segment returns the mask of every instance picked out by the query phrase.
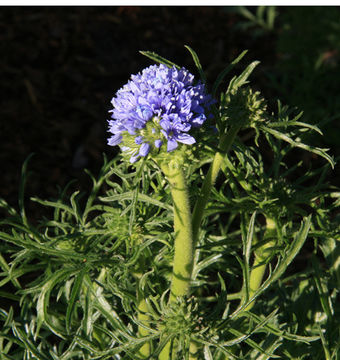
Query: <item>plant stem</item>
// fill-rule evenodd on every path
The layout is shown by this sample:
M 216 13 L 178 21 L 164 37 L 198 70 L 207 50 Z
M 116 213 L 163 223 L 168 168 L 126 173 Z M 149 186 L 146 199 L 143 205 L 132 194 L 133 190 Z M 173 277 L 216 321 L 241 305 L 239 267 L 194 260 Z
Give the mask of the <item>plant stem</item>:
M 241 126 L 234 125 L 230 129 L 225 135 L 221 137 L 219 147 L 222 150 L 215 154 L 213 161 L 210 167 L 205 179 L 199 196 L 194 207 L 192 220 L 193 222 L 193 234 L 194 244 L 197 244 L 199 231 L 200 226 L 204 211 L 210 195 L 211 190 L 215 183 L 219 172 L 221 167 L 222 162 L 224 158 L 229 151 Z
M 170 163 L 164 163 L 160 166 L 169 183 L 173 202 L 174 214 L 174 226 L 175 236 L 173 269 L 172 280 L 170 291 L 170 303 L 174 303 L 179 296 L 185 296 L 189 295 L 191 277 L 192 273 L 194 254 L 194 250 L 192 232 L 192 227 L 190 206 L 189 197 L 187 186 L 183 172 L 182 165 L 172 160 Z M 159 360 L 169 360 L 171 357 L 170 352 L 171 342 L 168 342 L 159 355 Z
M 192 341 L 191 341 L 189 349 L 189 360 L 197 360 L 198 358 L 198 347 L 196 342 Z
M 139 300 L 138 305 L 138 319 L 141 323 L 145 323 L 145 325 L 148 325 L 149 317 L 147 314 L 148 310 L 147 304 L 144 298 L 143 298 Z M 143 344 L 141 348 L 139 349 L 138 354 L 140 357 L 145 359 L 149 359 L 151 353 L 151 349 L 150 344 L 148 341 L 147 343 Z M 139 335 L 143 337 L 149 335 L 149 331 L 143 327 L 144 326 L 139 325 L 138 330 Z
M 175 235 L 173 271 L 170 296 L 170 302 L 174 302 L 178 296 L 185 296 L 189 294 L 191 276 L 193 265 L 194 248 L 193 244 L 192 229 L 191 215 L 188 191 L 181 164 L 173 161 L 168 164 L 163 164 L 162 169 L 167 178 L 170 185 L 171 193 L 173 201 L 174 213 L 174 227 Z
M 193 267 L 195 244 L 197 244 L 199 230 L 204 210 L 208 201 L 211 189 L 215 183 L 218 174 L 224 157 L 229 150 L 241 126 L 233 126 L 226 135 L 221 138 L 220 143 L 221 152 L 216 153 L 205 180 L 199 197 L 195 205 L 191 225 L 191 216 L 187 189 L 182 171 L 179 166 L 175 167 L 171 166 L 163 165 L 162 170 L 167 177 L 170 184 L 174 207 L 174 228 L 177 235 L 175 242 L 175 252 L 173 270 L 173 275 L 170 298 L 170 302 L 173 302 L 177 296 L 188 295 L 192 269 Z M 168 343 L 160 353 L 159 360 L 166 360 L 170 359 L 170 343 Z M 190 342 L 190 350 L 189 359 L 193 360 L 197 359 L 197 346 L 195 342 Z
M 273 219 L 269 218 L 266 218 L 266 230 L 264 236 L 264 242 L 255 252 L 255 257 L 254 261 L 250 275 L 249 284 L 249 299 L 253 296 L 260 287 L 262 283 L 263 277 L 265 273 L 267 263 L 270 258 L 271 252 L 272 254 L 272 249 L 275 245 L 276 229 L 276 225 Z M 249 310 L 254 306 L 255 302 L 255 300 L 244 309 Z
M 230 149 L 241 126 L 232 126 L 227 134 L 221 138 L 219 146 L 221 151 L 216 153 L 205 180 L 199 197 L 195 205 L 192 219 L 191 216 L 188 192 L 184 176 L 181 167 L 178 163 L 172 162 L 161 165 L 162 171 L 168 179 L 170 186 L 174 209 L 174 228 L 176 236 L 175 243 L 175 251 L 173 269 L 173 273 L 170 296 L 170 303 L 175 301 L 177 296 L 185 296 L 189 294 L 194 257 L 195 244 L 197 243 L 199 230 L 205 207 L 208 201 L 211 190 L 215 183 L 224 157 Z M 167 344 L 160 354 L 159 360 L 169 360 L 170 344 Z M 190 345 L 190 352 L 189 359 L 193 360 L 197 359 L 197 345 L 193 341 Z

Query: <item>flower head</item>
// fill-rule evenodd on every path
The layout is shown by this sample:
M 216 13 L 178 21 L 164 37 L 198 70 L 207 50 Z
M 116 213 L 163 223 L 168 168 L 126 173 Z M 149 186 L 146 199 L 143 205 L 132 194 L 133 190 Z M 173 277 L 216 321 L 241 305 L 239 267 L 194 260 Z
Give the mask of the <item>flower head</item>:
M 193 128 L 200 127 L 206 120 L 205 110 L 212 102 L 211 96 L 205 94 L 205 85 L 199 82 L 194 85 L 194 76 L 185 69 L 169 68 L 163 64 L 149 66 L 140 73 L 132 76 L 128 83 L 121 88 L 111 102 L 114 107 L 111 111 L 113 120 L 109 120 L 109 132 L 113 134 L 108 140 L 110 146 L 120 145 L 122 149 L 131 155 L 130 162 L 134 162 L 152 152 L 158 152 L 163 149 L 170 152 L 176 149 L 180 143 L 191 145 L 196 142 L 191 132 Z

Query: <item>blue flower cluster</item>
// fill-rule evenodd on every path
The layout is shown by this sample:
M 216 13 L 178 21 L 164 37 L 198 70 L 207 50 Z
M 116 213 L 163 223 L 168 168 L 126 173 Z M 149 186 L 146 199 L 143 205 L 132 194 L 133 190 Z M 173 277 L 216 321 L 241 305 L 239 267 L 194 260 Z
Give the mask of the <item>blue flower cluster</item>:
M 170 68 L 162 64 L 160 65 L 153 65 L 145 69 L 139 74 L 131 76 L 131 80 L 119 90 L 111 102 L 114 108 L 112 112 L 112 120 L 109 120 L 109 132 L 113 134 L 108 140 L 108 144 L 112 146 L 120 144 L 122 150 L 131 153 L 130 163 L 136 162 L 140 156 L 146 156 L 149 152 L 161 148 L 164 144 L 168 152 L 175 150 L 179 143 L 192 144 L 196 142 L 195 138 L 189 133 L 192 128 L 199 127 L 206 121 L 205 109 L 212 103 L 211 96 L 205 94 L 205 86 L 200 81 L 194 85 L 194 76 L 185 69 Z M 130 137 L 133 136 L 133 144 Z

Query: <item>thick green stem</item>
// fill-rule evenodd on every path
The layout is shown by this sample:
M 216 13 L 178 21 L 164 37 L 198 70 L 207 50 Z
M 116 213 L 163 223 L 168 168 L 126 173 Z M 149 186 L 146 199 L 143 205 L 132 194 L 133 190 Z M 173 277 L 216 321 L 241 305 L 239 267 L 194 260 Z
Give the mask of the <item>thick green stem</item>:
M 175 236 L 173 270 L 171 287 L 170 292 L 170 303 L 176 301 L 176 297 L 181 296 L 185 296 L 189 295 L 191 277 L 192 273 L 194 254 L 194 250 L 192 232 L 192 227 L 190 206 L 188 190 L 181 164 L 172 161 L 167 164 L 163 163 L 161 167 L 168 180 L 170 186 L 173 203 L 174 213 L 174 228 Z M 159 360 L 169 360 L 171 357 L 170 352 L 171 342 L 168 342 L 159 355 Z
M 205 207 L 208 201 L 211 190 L 215 183 L 222 164 L 223 159 L 230 149 L 241 126 L 232 126 L 227 134 L 221 138 L 219 146 L 221 151 L 216 153 L 205 180 L 201 191 L 193 212 L 193 217 L 191 218 L 189 199 L 186 182 L 180 165 L 176 163 L 162 164 L 162 170 L 168 179 L 170 185 L 174 208 L 174 228 L 176 236 L 175 243 L 175 250 L 170 298 L 170 302 L 174 302 L 177 296 L 185 296 L 189 294 L 194 257 L 195 244 L 197 243 L 199 230 Z M 170 344 L 167 344 L 159 356 L 159 360 L 169 360 Z M 192 342 L 190 345 L 190 355 L 189 359 L 194 360 L 198 355 L 196 343 Z
M 144 326 L 150 326 L 150 316 L 148 315 L 149 309 L 146 300 L 147 293 L 145 291 L 141 291 L 139 283 L 142 277 L 146 267 L 145 262 L 145 257 L 140 257 L 137 262 L 135 270 L 132 274 L 133 274 L 136 280 L 137 284 L 136 294 L 137 302 L 137 318 L 140 323 L 138 326 L 138 333 L 140 337 L 145 337 L 151 334 Z M 139 358 L 146 359 L 150 359 L 151 349 L 151 342 L 147 342 L 141 346 L 141 347 L 138 351 Z M 140 237 L 137 241 L 142 242 L 144 238 Z
M 254 261 L 250 275 L 249 284 L 249 299 L 253 297 L 253 296 L 260 287 L 265 273 L 267 263 L 271 256 L 272 250 L 275 245 L 276 241 L 275 239 L 276 235 L 276 226 L 274 220 L 266 217 L 266 230 L 264 236 L 264 242 L 255 252 L 255 257 Z M 255 300 L 244 309 L 249 310 L 254 306 L 255 302 Z
M 191 276 L 193 265 L 194 248 L 193 244 L 192 229 L 191 215 L 188 191 L 187 186 L 181 165 L 173 161 L 168 164 L 163 164 L 162 169 L 167 178 L 170 185 L 171 193 L 173 201 L 174 213 L 174 226 L 175 236 L 173 270 L 170 298 L 170 302 L 174 302 L 177 296 L 185 296 L 189 294 Z
M 233 126 L 225 136 L 221 138 L 220 145 L 221 152 L 216 153 L 205 180 L 199 197 L 195 205 L 191 225 L 191 216 L 188 196 L 186 184 L 181 169 L 178 167 L 163 165 L 162 170 L 167 177 L 170 184 L 174 207 L 174 226 L 176 235 L 175 246 L 175 252 L 173 270 L 173 275 L 170 298 L 170 302 L 175 300 L 176 296 L 188 295 L 194 258 L 195 243 L 197 244 L 199 230 L 204 211 L 210 195 L 211 189 L 214 185 L 224 157 L 229 150 L 240 128 L 239 126 Z M 189 359 L 194 360 L 198 359 L 198 350 L 196 342 L 191 342 L 190 349 Z M 162 351 L 158 360 L 166 360 L 170 359 L 170 343 L 168 343 Z
M 232 126 L 228 132 L 228 133 L 221 137 L 219 147 L 221 151 L 216 153 L 212 163 L 204 181 L 200 194 L 197 200 L 193 211 L 193 215 L 192 219 L 193 223 L 193 234 L 194 244 L 196 244 L 198 240 L 199 229 L 201 224 L 202 219 L 205 208 L 209 199 L 210 194 L 211 190 L 215 183 L 222 164 L 223 159 L 229 151 L 234 141 L 237 134 L 241 127 L 239 126 Z
M 142 323 L 143 323 L 147 326 L 150 319 L 148 314 L 147 316 L 148 309 L 146 301 L 143 298 L 139 300 L 138 305 L 138 320 Z M 141 348 L 139 349 L 138 354 L 141 358 L 148 359 L 149 359 L 151 352 L 151 347 L 149 342 L 148 342 L 144 344 L 143 344 Z M 146 336 L 150 335 L 148 330 L 143 327 L 143 326 L 139 325 L 138 330 L 139 335 L 143 337 L 144 336 Z
M 189 349 L 189 360 L 195 360 L 199 359 L 198 348 L 198 346 L 196 342 L 192 341 L 191 341 Z

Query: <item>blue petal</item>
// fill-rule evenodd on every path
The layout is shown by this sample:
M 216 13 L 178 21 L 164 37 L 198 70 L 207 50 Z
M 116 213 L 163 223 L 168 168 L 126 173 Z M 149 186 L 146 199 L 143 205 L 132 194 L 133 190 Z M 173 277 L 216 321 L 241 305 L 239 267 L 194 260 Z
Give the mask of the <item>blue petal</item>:
M 140 148 L 139 153 L 140 156 L 145 156 L 149 153 L 150 147 L 149 143 L 143 143 Z
M 135 139 L 135 143 L 138 145 L 140 145 L 142 143 L 143 139 L 143 137 L 141 136 L 137 136 Z
M 202 125 L 206 119 L 206 116 L 203 114 L 200 115 L 191 120 L 191 123 L 194 125 L 192 126 L 197 126 L 197 127 Z
M 166 131 L 162 130 L 161 129 L 161 133 L 165 136 L 164 137 L 168 138 L 168 135 Z
M 135 155 L 134 155 L 130 157 L 130 163 L 134 163 L 138 160 L 139 156 L 139 154 Z
M 162 119 L 159 124 L 160 124 L 160 125 L 165 131 L 169 131 L 171 127 L 171 125 L 169 121 L 167 120 Z
M 148 120 L 152 117 L 153 113 L 151 109 L 148 105 L 139 105 L 136 110 L 137 113 L 142 119 L 147 121 Z
M 193 137 L 188 134 L 180 134 L 176 136 L 176 140 L 182 143 L 192 145 L 190 144 L 194 144 L 196 141 Z
M 163 143 L 162 140 L 158 139 L 154 142 L 156 148 L 160 148 L 161 147 Z
M 167 147 L 167 151 L 169 152 L 175 150 L 178 146 L 178 144 L 176 140 L 172 138 L 168 139 Z
M 108 145 L 113 146 L 117 145 L 121 142 L 122 138 L 123 137 L 119 134 L 116 134 L 114 135 L 110 138 L 108 140 Z

